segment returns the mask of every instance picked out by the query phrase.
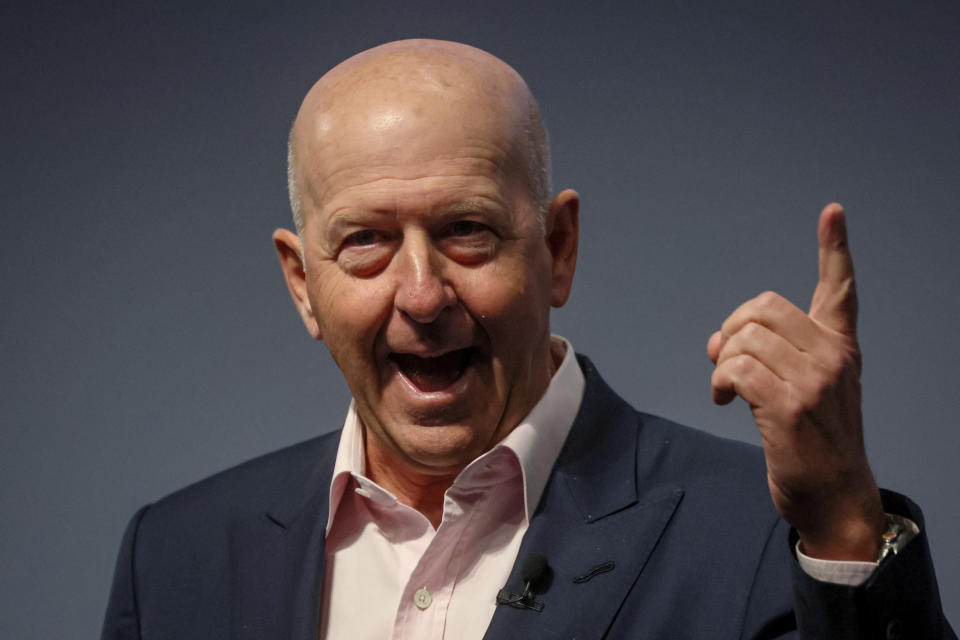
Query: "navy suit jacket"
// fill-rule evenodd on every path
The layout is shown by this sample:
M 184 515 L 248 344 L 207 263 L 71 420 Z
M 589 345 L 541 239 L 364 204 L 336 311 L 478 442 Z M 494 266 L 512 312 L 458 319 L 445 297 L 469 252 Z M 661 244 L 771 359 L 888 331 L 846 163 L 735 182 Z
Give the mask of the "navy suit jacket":
M 921 533 L 897 556 L 887 560 L 864 585 L 857 588 L 820 584 L 798 569 L 789 530 L 770 503 L 762 452 L 755 447 L 718 438 L 633 410 L 603 382 L 589 360 L 580 359 L 587 380 L 583 403 L 522 543 L 518 559 L 536 550 L 546 555 L 549 568 L 536 597 L 546 605 L 542 612 L 499 606 L 484 637 L 492 639 L 783 638 L 956 638 L 943 617 L 919 510 L 903 497 L 885 493 L 886 510 L 908 516 L 921 525 Z M 324 530 L 328 512 L 328 490 L 340 434 L 334 432 L 225 471 L 139 510 L 124 535 L 102 635 L 106 640 L 316 639 L 324 571 Z M 519 559 L 506 586 L 516 593 L 522 589 Z

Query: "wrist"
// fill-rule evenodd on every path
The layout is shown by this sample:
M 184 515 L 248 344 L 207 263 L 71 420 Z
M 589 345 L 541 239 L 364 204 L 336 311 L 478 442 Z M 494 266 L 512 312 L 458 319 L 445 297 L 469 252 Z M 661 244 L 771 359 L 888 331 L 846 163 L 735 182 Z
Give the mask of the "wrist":
M 882 537 L 887 529 L 887 519 L 878 503 L 877 508 L 843 518 L 834 518 L 816 530 L 797 530 L 803 553 L 811 557 L 826 560 L 875 562 L 879 555 L 882 543 Z

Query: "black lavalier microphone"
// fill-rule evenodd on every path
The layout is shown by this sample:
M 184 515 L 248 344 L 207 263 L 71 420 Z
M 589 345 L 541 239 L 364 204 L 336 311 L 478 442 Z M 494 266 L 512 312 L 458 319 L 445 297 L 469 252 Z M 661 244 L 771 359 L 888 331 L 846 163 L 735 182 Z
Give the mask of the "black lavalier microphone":
M 512 594 L 505 588 L 500 590 L 496 598 L 497 605 L 506 605 L 523 609 L 531 609 L 541 613 L 544 607 L 544 603 L 537 600 L 531 590 L 533 585 L 544 579 L 549 571 L 546 556 L 539 552 L 531 552 L 524 558 L 521 570 L 521 578 L 525 584 L 523 591 L 520 595 Z

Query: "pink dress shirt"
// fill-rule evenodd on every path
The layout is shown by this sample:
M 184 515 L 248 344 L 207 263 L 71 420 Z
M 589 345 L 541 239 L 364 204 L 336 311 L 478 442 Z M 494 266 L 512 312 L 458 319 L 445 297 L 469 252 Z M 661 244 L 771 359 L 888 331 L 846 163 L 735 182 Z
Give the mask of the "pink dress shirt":
M 469 464 L 446 492 L 441 523 L 435 531 L 426 517 L 365 477 L 362 424 L 351 404 L 343 428 L 330 489 L 330 510 L 327 524 L 326 561 L 319 637 L 331 640 L 415 639 L 420 640 L 480 640 L 494 615 L 496 594 L 506 583 L 521 542 L 559 452 L 577 414 L 583 394 L 584 379 L 570 345 L 564 339 L 565 355 L 545 393 L 529 414 L 501 443 Z

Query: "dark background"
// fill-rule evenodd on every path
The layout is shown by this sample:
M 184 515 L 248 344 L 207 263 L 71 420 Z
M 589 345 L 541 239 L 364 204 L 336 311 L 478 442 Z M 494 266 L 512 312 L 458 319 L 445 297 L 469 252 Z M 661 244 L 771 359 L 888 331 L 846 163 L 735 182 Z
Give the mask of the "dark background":
M 825 202 L 845 203 L 859 278 L 868 449 L 880 484 L 905 492 L 922 504 L 948 616 L 960 624 L 960 527 L 956 380 L 960 207 L 960 3 L 948 2 L 637 3 L 431 3 L 407 2 L 191 2 L 7 3 L 0 9 L 2 189 L 0 525 L 0 636 L 7 638 L 94 637 L 98 632 L 121 532 L 135 508 L 216 470 L 339 426 L 349 401 L 346 387 L 323 346 L 310 340 L 290 304 L 268 235 L 289 222 L 285 186 L 285 135 L 301 98 L 320 73 L 358 50 L 395 38 L 425 36 L 459 40 L 491 51 L 519 69 L 540 100 L 554 143 L 555 188 L 576 187 L 583 197 L 581 258 L 571 303 L 555 316 L 555 329 L 591 356 L 613 386 L 640 408 L 731 437 L 759 441 L 745 405 L 717 408 L 710 401 L 705 340 L 737 304 L 765 289 L 776 289 L 805 308 L 816 281 L 816 217 Z

